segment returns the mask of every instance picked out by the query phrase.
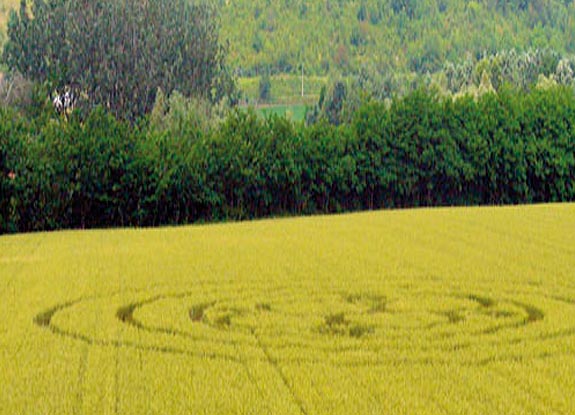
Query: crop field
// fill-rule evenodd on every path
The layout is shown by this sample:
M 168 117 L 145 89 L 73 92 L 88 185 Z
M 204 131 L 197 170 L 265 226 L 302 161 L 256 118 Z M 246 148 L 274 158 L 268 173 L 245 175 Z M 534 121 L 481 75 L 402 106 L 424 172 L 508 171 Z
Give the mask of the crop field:
M 170 228 L 57 232 L 0 237 L 0 414 L 52 415 L 91 414 L 575 414 L 575 204 L 522 207 L 422 209 Z

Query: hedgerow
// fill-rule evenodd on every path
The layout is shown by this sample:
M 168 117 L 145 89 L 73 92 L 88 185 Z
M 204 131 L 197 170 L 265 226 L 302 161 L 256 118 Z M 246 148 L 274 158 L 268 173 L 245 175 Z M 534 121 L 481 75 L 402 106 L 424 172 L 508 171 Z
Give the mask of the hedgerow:
M 575 200 L 575 96 L 570 88 L 555 87 L 524 92 L 505 88 L 476 97 L 447 98 L 423 89 L 387 103 L 366 100 L 349 121 L 336 126 L 323 121 L 306 125 L 275 116 L 263 119 L 252 111 L 234 110 L 220 123 L 187 123 L 185 128 L 159 127 L 145 118 L 133 125 L 118 120 L 99 107 L 84 117 L 72 115 L 68 120 L 46 116 L 29 119 L 11 110 L 0 110 L 1 170 L 0 226 L 2 232 L 91 227 L 144 226 L 349 211 L 369 209 L 428 206 L 525 203 Z

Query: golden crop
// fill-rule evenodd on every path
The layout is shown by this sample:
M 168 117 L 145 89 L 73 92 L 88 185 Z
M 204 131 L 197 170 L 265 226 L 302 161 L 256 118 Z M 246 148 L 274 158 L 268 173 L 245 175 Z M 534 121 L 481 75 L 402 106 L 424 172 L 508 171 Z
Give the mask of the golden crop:
M 575 204 L 521 207 L 404 210 L 218 225 L 142 230 L 107 230 L 4 236 L 0 238 L 0 414 L 53 415 L 90 414 L 575 414 Z

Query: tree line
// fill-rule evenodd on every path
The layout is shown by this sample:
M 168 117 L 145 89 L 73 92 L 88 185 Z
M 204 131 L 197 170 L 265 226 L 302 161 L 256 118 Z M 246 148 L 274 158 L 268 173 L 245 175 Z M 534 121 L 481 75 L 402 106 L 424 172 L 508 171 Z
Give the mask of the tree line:
M 263 118 L 251 111 L 233 110 L 218 121 L 208 108 L 181 96 L 165 98 L 150 115 L 133 122 L 119 120 L 100 106 L 83 116 L 73 113 L 69 120 L 58 118 L 47 108 L 31 119 L 12 108 L 0 108 L 0 231 L 5 232 L 116 226 L 149 226 L 386 208 L 575 201 L 575 97 L 572 88 L 553 85 L 528 91 L 505 88 L 477 96 L 445 97 L 424 88 L 388 102 L 364 100 L 350 118 L 336 126 L 323 118 L 309 125 L 274 116 Z

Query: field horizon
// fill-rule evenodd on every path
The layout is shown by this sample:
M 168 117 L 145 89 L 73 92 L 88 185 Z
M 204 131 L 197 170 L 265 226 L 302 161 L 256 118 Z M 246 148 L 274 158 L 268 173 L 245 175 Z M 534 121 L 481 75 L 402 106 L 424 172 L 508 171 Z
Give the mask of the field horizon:
M 0 414 L 240 414 L 365 414 L 369 413 L 408 414 L 464 413 L 539 414 L 572 413 L 575 409 L 573 372 L 575 368 L 575 204 L 547 204 L 526 206 L 404 209 L 173 227 L 75 230 L 0 236 L 0 370 L 6 379 L 0 393 Z

